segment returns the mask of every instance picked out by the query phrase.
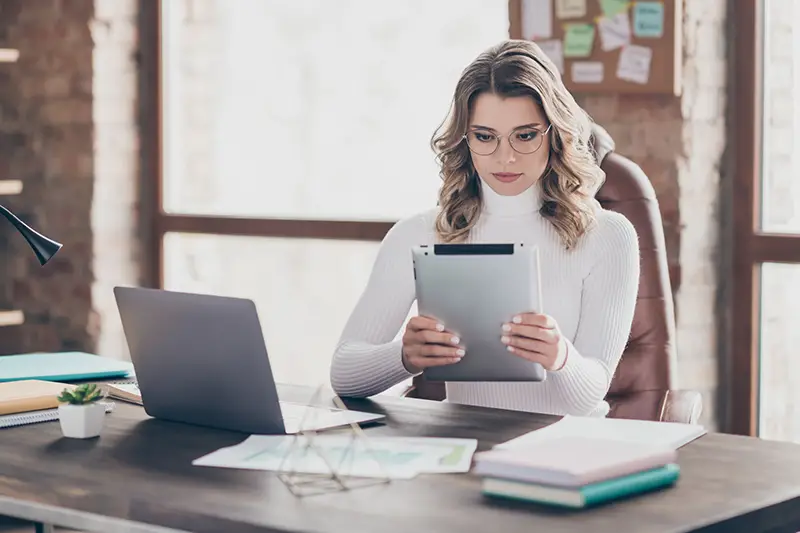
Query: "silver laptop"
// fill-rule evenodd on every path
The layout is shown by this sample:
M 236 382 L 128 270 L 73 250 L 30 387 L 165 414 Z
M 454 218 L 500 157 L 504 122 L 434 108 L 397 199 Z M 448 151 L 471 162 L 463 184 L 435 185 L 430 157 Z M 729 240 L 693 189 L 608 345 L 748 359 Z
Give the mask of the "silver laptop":
M 115 287 L 114 292 L 144 408 L 151 417 L 254 434 L 292 434 L 301 430 L 317 430 L 377 420 L 385 416 L 321 406 L 309 406 L 280 401 L 278 395 L 256 307 L 252 300 L 246 299 L 133 287 Z

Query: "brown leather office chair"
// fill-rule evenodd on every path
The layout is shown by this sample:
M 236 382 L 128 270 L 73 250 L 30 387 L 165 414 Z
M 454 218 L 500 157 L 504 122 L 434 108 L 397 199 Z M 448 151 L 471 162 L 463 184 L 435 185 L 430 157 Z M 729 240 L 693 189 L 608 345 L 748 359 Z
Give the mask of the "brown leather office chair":
M 676 360 L 674 308 L 668 269 L 663 225 L 654 188 L 640 167 L 620 154 L 615 153 L 613 139 L 601 126 L 595 126 L 593 140 L 599 162 L 606 175 L 606 181 L 595 196 L 604 208 L 622 213 L 632 222 L 639 236 L 641 260 L 641 273 L 638 297 L 630 336 L 606 397 L 611 409 L 609 417 L 696 423 L 702 410 L 702 399 L 699 392 L 673 389 Z M 427 381 L 417 376 L 405 396 L 442 401 L 445 397 L 445 383 Z

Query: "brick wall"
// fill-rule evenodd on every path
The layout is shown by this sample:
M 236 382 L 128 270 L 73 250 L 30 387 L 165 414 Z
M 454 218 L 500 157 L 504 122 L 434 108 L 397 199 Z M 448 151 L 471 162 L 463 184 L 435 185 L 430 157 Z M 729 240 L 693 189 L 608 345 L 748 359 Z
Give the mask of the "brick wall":
M 3 305 L 23 309 L 26 315 L 25 325 L 0 329 L 0 353 L 37 350 L 96 350 L 104 335 L 99 316 L 109 311 L 108 288 L 113 282 L 136 282 L 135 257 L 139 252 L 131 233 L 136 185 L 134 178 L 137 145 L 132 110 L 135 103 L 135 78 L 131 58 L 135 47 L 134 0 L 4 0 L 0 12 L 0 44 L 21 50 L 17 64 L 0 64 L 2 83 L 0 91 L 0 160 L 1 178 L 16 178 L 24 181 L 23 195 L 2 200 L 35 229 L 63 243 L 64 247 L 47 266 L 41 268 L 25 242 L 7 226 L 2 230 Z M 113 328 L 114 316 L 102 325 Z
M 137 285 L 142 277 L 142 260 L 150 251 L 142 248 L 142 240 L 138 238 L 139 225 L 138 214 L 140 191 L 139 142 L 137 96 L 138 70 L 137 56 L 138 34 L 138 0 L 94 0 L 95 12 L 90 24 L 94 46 L 92 58 L 93 72 L 92 94 L 94 137 L 94 189 L 91 214 L 93 257 L 93 274 L 91 299 L 93 313 L 92 332 L 96 339 L 96 352 L 125 359 L 128 350 L 113 294 L 114 285 Z M 143 179 L 153 178 L 142 174 Z
M 720 187 L 726 140 L 726 26 L 727 0 L 684 1 L 684 34 L 683 83 L 681 96 L 586 96 L 578 99 L 595 120 L 608 129 L 617 144 L 617 151 L 637 162 L 652 181 L 659 199 L 663 220 L 677 316 L 678 387 L 702 391 L 704 398 L 704 423 L 714 428 L 719 414 L 716 409 L 719 368 L 718 330 L 719 324 L 717 307 L 720 278 L 718 274 Z
M 92 93 L 92 39 L 88 23 L 94 14 L 91 1 L 62 2 L 43 0 L 12 0 L 3 3 L 0 13 L 0 35 L 3 45 L 20 49 L 20 58 L 17 64 L 0 64 L 3 79 L 0 103 L 3 119 L 0 123 L 0 153 L 6 177 L 21 179 L 24 183 L 23 195 L 7 199 L 7 205 L 35 228 L 64 244 L 62 251 L 44 268 L 40 267 L 24 241 L 7 226 L 3 229 L 8 247 L 2 254 L 8 269 L 2 283 L 15 307 L 24 310 L 27 319 L 24 326 L 0 330 L 4 351 L 35 349 L 83 348 L 91 343 L 92 230 L 90 215 L 94 184 Z

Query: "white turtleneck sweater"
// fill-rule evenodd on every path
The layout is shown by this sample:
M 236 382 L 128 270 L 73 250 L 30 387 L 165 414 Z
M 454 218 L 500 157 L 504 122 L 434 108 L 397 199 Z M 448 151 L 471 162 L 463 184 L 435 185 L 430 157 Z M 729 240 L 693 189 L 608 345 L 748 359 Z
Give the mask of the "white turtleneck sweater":
M 568 358 L 562 370 L 548 372 L 545 382 L 448 382 L 446 386 L 448 402 L 562 415 L 606 416 L 609 407 L 604 398 L 630 333 L 639 282 L 639 252 L 637 235 L 632 225 L 623 215 L 596 207 L 597 222 L 573 250 L 566 251 L 551 223 L 537 212 L 541 203 L 538 183 L 514 197 L 499 195 L 483 182 L 482 187 L 483 202 L 481 214 L 468 242 L 522 242 L 539 247 L 544 313 L 554 318 L 568 343 Z M 395 340 L 415 299 L 411 246 L 437 243 L 434 225 L 436 209 L 399 221 L 385 236 L 366 287 L 348 321 L 334 353 L 330 374 L 332 387 L 341 396 L 366 397 L 378 394 L 411 377 L 401 359 L 401 340 Z

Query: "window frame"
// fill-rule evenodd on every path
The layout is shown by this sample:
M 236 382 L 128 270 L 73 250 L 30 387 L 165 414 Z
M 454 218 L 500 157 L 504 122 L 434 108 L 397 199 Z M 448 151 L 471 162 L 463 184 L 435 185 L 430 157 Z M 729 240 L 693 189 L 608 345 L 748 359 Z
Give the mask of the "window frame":
M 140 137 L 142 141 L 142 197 L 147 199 L 143 204 L 142 217 L 150 220 L 150 227 L 144 230 L 151 242 L 143 280 L 145 285 L 157 288 L 164 288 L 164 251 L 163 246 L 165 235 L 172 232 L 235 236 L 272 237 L 304 239 L 323 239 L 381 241 L 396 221 L 327 220 L 323 219 L 287 219 L 283 218 L 222 216 L 166 213 L 164 209 L 162 192 L 164 181 L 162 128 L 163 124 L 162 63 L 162 0 L 140 2 L 139 18 L 140 34 L 140 64 L 141 70 L 140 93 Z

